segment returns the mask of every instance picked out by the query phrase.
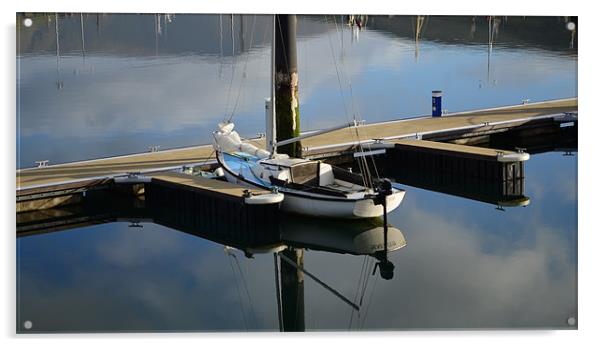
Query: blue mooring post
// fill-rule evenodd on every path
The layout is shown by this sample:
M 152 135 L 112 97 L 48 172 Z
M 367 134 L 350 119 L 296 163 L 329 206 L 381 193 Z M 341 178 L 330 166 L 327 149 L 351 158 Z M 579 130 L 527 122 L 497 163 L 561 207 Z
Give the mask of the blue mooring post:
M 432 91 L 432 117 L 441 117 L 442 113 L 442 91 Z

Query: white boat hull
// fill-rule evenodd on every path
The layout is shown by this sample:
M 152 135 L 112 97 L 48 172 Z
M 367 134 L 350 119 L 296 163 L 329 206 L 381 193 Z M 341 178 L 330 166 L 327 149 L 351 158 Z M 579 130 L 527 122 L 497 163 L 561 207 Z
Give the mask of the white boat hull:
M 359 199 L 350 199 L 346 200 L 333 198 L 334 199 L 320 198 L 312 196 L 300 196 L 288 191 L 285 188 L 278 191 L 284 194 L 284 199 L 281 204 L 281 208 L 286 212 L 309 215 L 319 217 L 342 218 L 348 218 L 352 219 L 381 217 L 384 213 L 382 205 L 375 205 L 373 199 L 369 198 Z M 395 190 L 393 194 L 387 196 L 387 213 L 391 212 L 401 204 L 406 191 Z M 226 179 L 230 182 L 250 187 L 256 187 L 256 186 L 234 175 L 226 167 L 224 171 Z
M 372 218 L 382 216 L 384 213 L 382 205 L 375 205 L 373 200 L 369 198 L 358 200 L 341 201 L 339 200 L 321 200 L 310 198 L 296 196 L 283 192 L 285 197 L 282 203 L 281 208 L 287 212 L 303 214 L 319 217 L 350 218 L 354 219 L 359 218 Z M 399 191 L 387 197 L 387 214 L 399 206 L 405 193 L 404 191 Z

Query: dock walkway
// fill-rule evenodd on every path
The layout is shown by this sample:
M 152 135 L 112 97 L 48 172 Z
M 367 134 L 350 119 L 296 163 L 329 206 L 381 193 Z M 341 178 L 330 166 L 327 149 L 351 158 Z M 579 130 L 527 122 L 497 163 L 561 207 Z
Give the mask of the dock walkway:
M 490 133 L 524 125 L 531 122 L 544 121 L 560 117 L 566 113 L 577 112 L 577 98 L 573 98 L 522 105 L 518 105 L 467 112 L 461 112 L 445 115 L 441 117 L 423 117 L 368 124 L 359 128 L 359 142 L 370 143 L 377 141 L 388 141 L 407 138 L 422 139 L 444 140 Z M 352 147 L 358 143 L 358 135 L 355 129 L 345 128 L 314 137 L 303 142 L 304 153 L 314 154 L 344 150 Z
M 227 196 L 230 198 L 239 199 L 244 199 L 248 193 L 249 194 L 254 196 L 256 195 L 269 194 L 270 190 L 264 190 L 249 188 L 223 181 L 185 174 L 173 172 L 163 172 L 150 175 L 153 183 L 172 187 L 176 187 L 193 191 L 202 191 L 204 192 Z
M 577 98 L 572 98 L 523 105 L 519 105 L 450 114 L 438 118 L 422 117 L 369 124 L 359 127 L 359 142 L 355 129 L 342 129 L 303 140 L 304 155 L 316 157 L 323 156 L 348 150 L 359 143 L 384 142 L 408 138 L 441 140 L 491 132 L 502 131 L 534 122 L 549 120 L 577 110 Z M 134 172 L 139 173 L 147 173 L 203 164 L 212 160 L 213 149 L 211 145 L 198 146 L 91 160 L 17 170 L 17 191 L 36 189 L 44 187 L 63 185 L 109 178 Z M 253 139 L 249 141 L 263 147 L 264 139 Z

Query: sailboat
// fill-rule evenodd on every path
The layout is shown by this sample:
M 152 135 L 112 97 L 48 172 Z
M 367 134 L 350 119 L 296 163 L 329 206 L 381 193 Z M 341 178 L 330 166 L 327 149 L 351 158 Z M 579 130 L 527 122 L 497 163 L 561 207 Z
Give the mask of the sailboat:
M 213 133 L 214 139 L 213 145 L 218 163 L 223 170 L 226 179 L 230 182 L 252 187 L 277 190 L 285 195 L 281 207 L 284 211 L 318 217 L 339 218 L 371 218 L 380 216 L 397 208 L 401 203 L 405 194 L 404 190 L 392 187 L 390 182 L 386 180 L 374 183 L 360 175 L 319 161 L 300 158 L 294 158 L 282 153 L 277 153 L 277 147 L 324 132 L 315 132 L 283 141 L 277 142 L 275 126 L 276 120 L 274 90 L 274 61 L 275 39 L 273 34 L 272 41 L 272 76 L 270 105 L 266 124 L 266 149 L 261 149 L 250 143 L 243 142 L 239 135 L 234 129 L 234 123 L 227 121 L 219 124 L 217 130 Z M 351 126 L 358 126 L 354 122 Z

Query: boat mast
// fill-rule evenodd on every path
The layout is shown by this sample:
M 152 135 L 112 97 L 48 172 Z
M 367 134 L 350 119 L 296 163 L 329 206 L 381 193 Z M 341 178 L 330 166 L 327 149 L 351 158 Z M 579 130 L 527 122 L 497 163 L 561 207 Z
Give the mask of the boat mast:
M 275 102 L 275 52 L 276 14 L 273 17 L 272 29 L 271 64 L 270 76 L 271 74 L 270 83 L 270 98 L 266 100 L 266 150 L 270 152 L 272 158 L 276 152 L 276 136 L 275 125 L 276 121 Z

